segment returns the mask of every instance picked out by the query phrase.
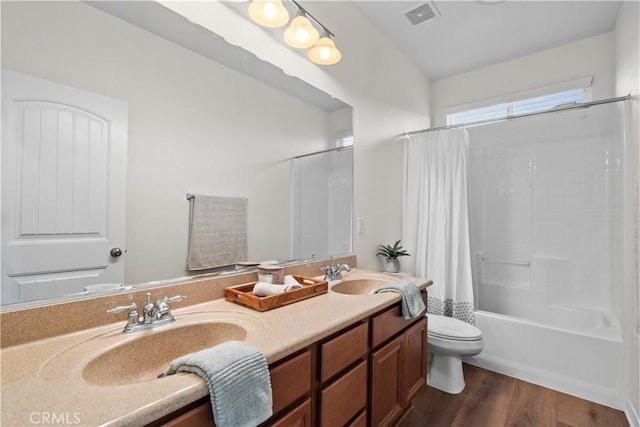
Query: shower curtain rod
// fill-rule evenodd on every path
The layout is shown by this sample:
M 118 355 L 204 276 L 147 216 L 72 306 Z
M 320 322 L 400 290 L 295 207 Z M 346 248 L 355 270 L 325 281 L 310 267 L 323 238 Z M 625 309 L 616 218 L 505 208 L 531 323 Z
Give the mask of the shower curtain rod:
M 450 125 L 413 131 L 406 132 L 397 136 L 405 138 L 411 135 L 455 128 L 468 126 L 472 126 L 497 122 L 544 114 L 563 111 L 578 109 L 588 108 L 592 106 L 622 101 L 630 99 L 631 95 L 629 94 L 625 96 L 594 101 L 543 111 L 508 116 L 497 119 L 488 119 L 475 122 Z
M 336 147 L 324 150 L 314 152 L 293 157 L 294 160 L 319 154 L 321 154 L 336 151 L 348 150 L 353 148 L 353 146 L 344 146 L 340 147 Z

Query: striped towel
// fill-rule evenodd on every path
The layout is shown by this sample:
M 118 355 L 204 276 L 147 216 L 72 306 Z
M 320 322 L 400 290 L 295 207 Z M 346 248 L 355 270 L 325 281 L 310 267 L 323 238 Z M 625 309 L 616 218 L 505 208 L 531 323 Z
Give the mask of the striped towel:
M 419 289 L 416 285 L 410 282 L 402 281 L 397 281 L 395 282 L 391 282 L 375 290 L 374 293 L 390 292 L 399 293 L 402 297 L 402 314 L 404 319 L 411 319 L 419 316 L 426 308 Z
M 208 385 L 213 412 L 214 421 L 217 427 L 254 427 L 268 419 L 272 414 L 272 392 L 269 372 L 266 359 L 260 350 L 246 343 L 239 341 L 229 341 L 204 350 L 183 356 L 173 360 L 166 372 L 166 376 L 180 372 L 191 372 L 200 375 Z

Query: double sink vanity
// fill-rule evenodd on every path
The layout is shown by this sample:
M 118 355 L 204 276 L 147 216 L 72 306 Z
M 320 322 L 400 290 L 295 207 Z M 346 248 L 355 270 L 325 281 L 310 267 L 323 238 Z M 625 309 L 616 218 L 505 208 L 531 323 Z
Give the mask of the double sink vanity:
M 155 289 L 157 296 L 188 295 L 186 300 L 172 303 L 174 322 L 155 328 L 133 333 L 122 333 L 127 314 L 107 314 L 106 310 L 115 305 L 129 304 L 141 299 L 144 292 L 140 291 L 60 304 L 52 311 L 32 309 L 31 313 L 2 312 L 2 426 L 19 426 L 51 423 L 77 425 L 170 425 L 174 426 L 213 425 L 207 385 L 197 375 L 184 373 L 158 378 L 173 359 L 230 340 L 244 341 L 260 349 L 269 363 L 273 391 L 274 415 L 266 424 L 281 426 L 305 425 L 334 426 L 394 425 L 409 409 L 411 400 L 424 384 L 426 368 L 426 317 L 404 320 L 400 312 L 400 296 L 395 293 L 370 294 L 375 288 L 399 279 L 411 281 L 424 291 L 432 282 L 422 279 L 353 269 L 340 280 L 329 282 L 328 293 L 261 313 L 223 299 L 224 287 L 252 280 L 255 273 L 202 279 Z M 56 312 L 63 324 L 47 338 L 29 333 L 28 326 Z M 73 324 L 75 313 L 90 310 L 94 316 L 106 318 L 105 325 Z M 316 275 L 320 262 L 288 267 L 284 274 Z M 343 262 L 355 264 L 355 257 L 345 257 Z M 11 329 L 22 319 L 21 327 Z

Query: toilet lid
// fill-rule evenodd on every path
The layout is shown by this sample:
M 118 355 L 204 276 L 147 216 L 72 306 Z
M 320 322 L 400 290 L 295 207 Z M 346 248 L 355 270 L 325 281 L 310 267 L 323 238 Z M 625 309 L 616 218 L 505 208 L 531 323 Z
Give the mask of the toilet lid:
M 428 334 L 437 337 L 448 339 L 452 339 L 464 341 L 469 341 L 478 340 L 482 338 L 481 330 L 472 325 L 454 318 L 430 314 L 428 316 Z

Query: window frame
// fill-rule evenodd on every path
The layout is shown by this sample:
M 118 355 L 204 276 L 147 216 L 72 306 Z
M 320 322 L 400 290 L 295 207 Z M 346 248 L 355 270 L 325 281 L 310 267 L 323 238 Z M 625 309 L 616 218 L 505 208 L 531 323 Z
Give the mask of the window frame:
M 579 90 L 583 90 L 583 97 L 582 102 L 590 102 L 592 99 L 592 89 L 593 77 L 589 76 L 573 80 L 522 91 L 516 92 L 498 97 L 490 98 L 475 102 L 462 104 L 445 108 L 445 122 L 447 126 L 456 125 L 467 123 L 471 124 L 483 121 L 484 119 L 479 119 L 474 121 L 452 122 L 452 117 L 456 114 L 478 109 L 491 107 L 506 104 L 506 114 L 485 119 L 487 120 L 500 120 L 514 115 L 514 105 L 517 103 L 530 100 L 537 98 Z M 546 109 L 541 109 L 536 111 L 547 111 L 554 107 Z

